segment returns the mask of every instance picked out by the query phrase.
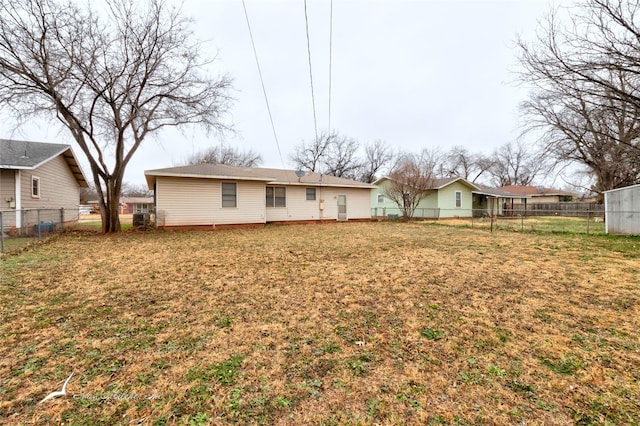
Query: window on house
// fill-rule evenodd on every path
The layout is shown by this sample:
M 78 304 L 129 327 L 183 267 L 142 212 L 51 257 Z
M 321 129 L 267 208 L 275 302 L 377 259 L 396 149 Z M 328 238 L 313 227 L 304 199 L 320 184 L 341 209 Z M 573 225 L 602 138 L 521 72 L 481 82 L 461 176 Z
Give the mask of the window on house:
M 462 203 L 462 194 L 460 191 L 456 191 L 455 194 L 455 204 L 456 208 L 460 208 Z
M 316 200 L 316 188 L 306 188 L 306 200 L 307 200 L 311 201 Z
M 233 182 L 222 182 L 222 207 L 237 207 L 237 184 Z
M 40 198 L 40 180 L 38 177 L 32 176 L 31 183 L 32 183 L 31 187 L 32 195 L 33 198 Z
M 286 187 L 282 187 L 266 186 L 266 207 L 286 207 Z
M 385 201 L 385 199 L 384 194 L 378 194 L 377 197 L 377 201 L 379 204 L 383 204 Z

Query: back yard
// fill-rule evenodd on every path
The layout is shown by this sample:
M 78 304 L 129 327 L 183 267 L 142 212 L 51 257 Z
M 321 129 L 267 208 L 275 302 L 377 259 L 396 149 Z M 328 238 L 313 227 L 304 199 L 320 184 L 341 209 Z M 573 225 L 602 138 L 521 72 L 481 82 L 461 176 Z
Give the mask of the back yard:
M 640 424 L 640 238 L 498 232 L 418 223 L 338 223 L 318 225 L 299 225 L 207 232 L 130 232 L 111 237 L 85 232 L 66 233 L 19 255 L 0 257 L 0 421 L 12 424 L 193 424 L 316 424 L 320 425 L 367 424 L 603 424 Z M 59 389 L 72 372 L 66 395 L 38 404 L 48 393 Z

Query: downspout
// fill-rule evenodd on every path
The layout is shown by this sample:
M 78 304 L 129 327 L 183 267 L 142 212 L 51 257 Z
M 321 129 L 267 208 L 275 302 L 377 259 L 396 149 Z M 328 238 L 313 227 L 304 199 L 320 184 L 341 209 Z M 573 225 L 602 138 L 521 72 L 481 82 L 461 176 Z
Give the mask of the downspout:
M 15 174 L 15 199 L 16 219 L 15 221 L 17 229 L 22 227 L 22 215 L 21 208 L 22 210 L 21 201 L 21 171 L 16 169 Z
M 322 180 L 323 176 L 324 175 L 320 174 L 319 185 L 319 214 L 320 218 L 319 216 L 320 223 L 323 219 L 324 205 L 324 201 L 322 193 Z

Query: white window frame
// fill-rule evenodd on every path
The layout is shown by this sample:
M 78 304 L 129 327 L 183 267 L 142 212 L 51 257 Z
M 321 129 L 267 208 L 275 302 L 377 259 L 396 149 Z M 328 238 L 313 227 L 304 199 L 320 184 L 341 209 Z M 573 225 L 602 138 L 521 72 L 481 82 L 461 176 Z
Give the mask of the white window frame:
M 307 187 L 305 190 L 305 197 L 306 201 L 315 201 L 317 197 L 317 189 L 314 187 Z M 314 191 L 313 192 L 313 195 L 311 199 L 310 196 L 310 190 Z
M 237 182 L 221 182 L 221 207 L 224 208 L 237 208 L 238 202 L 238 187 Z M 234 185 L 235 192 L 233 196 L 234 197 L 233 201 L 233 205 L 225 205 L 225 203 L 229 204 L 227 203 L 231 200 L 225 200 L 224 187 L 229 184 Z M 228 198 L 231 194 L 225 194 Z
M 266 186 L 265 199 L 265 206 L 271 208 L 286 208 L 286 186 Z M 277 196 L 278 190 L 282 190 L 285 194 L 282 196 Z M 270 189 L 271 191 L 271 196 L 268 195 Z M 282 203 L 280 204 L 278 203 L 278 199 Z
M 31 197 L 34 198 L 39 199 L 41 196 L 41 191 L 40 178 L 36 176 L 32 176 L 31 179 Z M 36 191 L 34 193 L 34 189 L 35 187 Z
M 457 208 L 461 208 L 462 206 L 462 192 L 460 191 L 455 191 L 455 207 Z
M 377 203 L 380 204 L 384 204 L 385 200 L 385 198 L 384 194 L 377 194 Z

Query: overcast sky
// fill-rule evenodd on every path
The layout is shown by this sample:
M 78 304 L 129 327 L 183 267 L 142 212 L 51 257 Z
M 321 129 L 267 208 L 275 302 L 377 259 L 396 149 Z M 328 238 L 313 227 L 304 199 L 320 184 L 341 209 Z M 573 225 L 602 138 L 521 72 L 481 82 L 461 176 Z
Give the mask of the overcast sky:
M 458 144 L 474 152 L 487 152 L 517 138 L 520 130 L 518 104 L 527 97 L 526 90 L 515 83 L 517 66 L 516 35 L 532 40 L 539 21 L 551 6 L 547 0 L 443 1 L 365 0 L 355 1 L 333 0 L 333 30 L 331 110 L 330 129 L 364 144 L 380 138 L 396 149 L 416 151 L 426 147 L 447 149 Z M 236 131 L 222 136 L 208 136 L 198 129 L 182 133 L 171 131 L 161 134 L 157 140 L 148 139 L 129 165 L 124 181 L 138 184 L 144 182 L 144 170 L 174 166 L 193 153 L 221 142 L 261 154 L 264 167 L 292 168 L 289 156 L 297 145 L 315 136 L 303 0 L 245 1 L 280 147 L 279 152 L 269 119 L 241 0 L 184 0 L 184 13 L 195 20 L 195 32 L 200 39 L 207 40 L 208 55 L 218 55 L 210 71 L 233 78 L 233 105 L 226 119 Z M 318 131 L 327 130 L 329 125 L 329 54 L 330 0 L 307 0 L 307 8 L 316 115 Z M 0 136 L 41 141 L 73 143 L 68 134 L 46 126 L 28 127 L 20 134 Z M 7 125 L 0 125 L 6 134 Z

